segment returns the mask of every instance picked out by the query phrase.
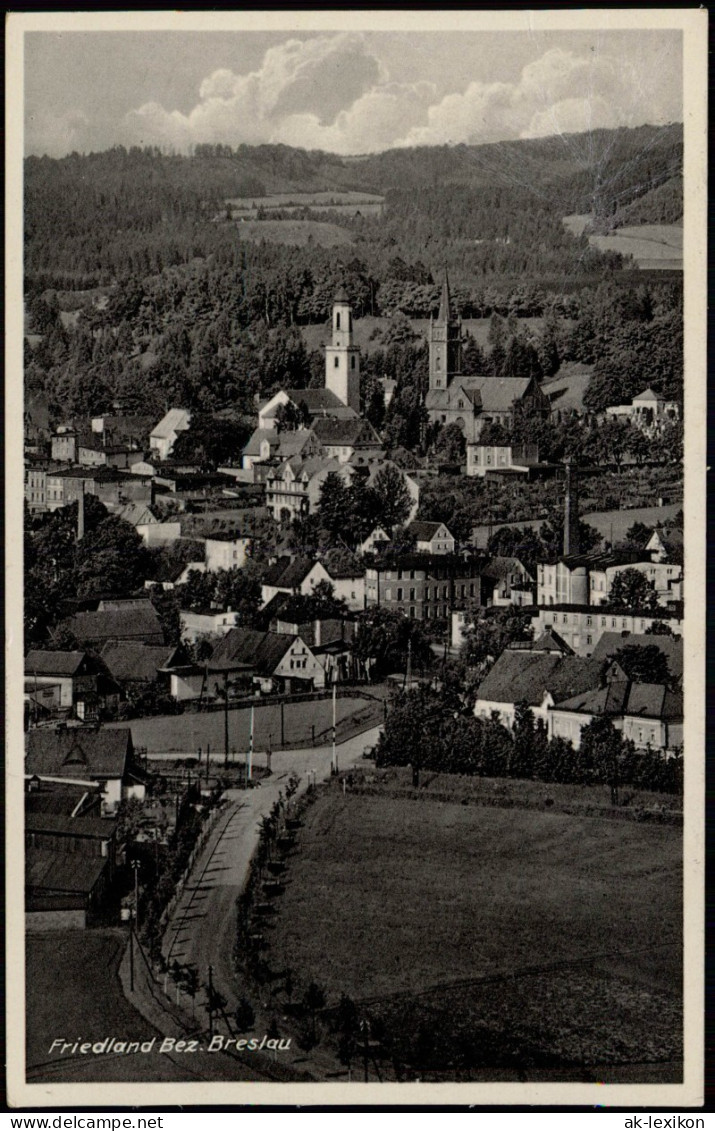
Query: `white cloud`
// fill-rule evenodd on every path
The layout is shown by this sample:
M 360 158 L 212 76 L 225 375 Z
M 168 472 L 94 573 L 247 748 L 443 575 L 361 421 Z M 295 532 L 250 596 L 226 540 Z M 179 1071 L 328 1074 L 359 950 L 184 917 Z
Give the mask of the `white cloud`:
M 80 152 L 88 150 L 87 140 L 90 129 L 90 123 L 86 114 L 78 110 L 71 110 L 61 114 L 48 111 L 29 115 L 25 125 L 25 148 L 27 153 L 44 153 L 52 157 L 60 157 L 74 151 Z
M 320 148 L 342 154 L 371 152 L 395 146 L 489 141 L 581 131 L 593 128 L 673 120 L 678 116 L 659 86 L 657 68 L 645 66 L 636 54 L 622 59 L 597 50 L 579 54 L 554 47 L 524 67 L 517 81 L 484 83 L 474 80 L 464 91 L 438 96 L 432 82 L 393 83 L 359 32 L 291 39 L 266 51 L 259 69 L 242 75 L 227 69 L 216 70 L 201 82 L 197 105 L 187 115 L 150 101 L 124 117 L 122 140 L 128 144 L 154 144 L 184 150 L 199 142 L 245 143 L 278 142 L 310 149 Z

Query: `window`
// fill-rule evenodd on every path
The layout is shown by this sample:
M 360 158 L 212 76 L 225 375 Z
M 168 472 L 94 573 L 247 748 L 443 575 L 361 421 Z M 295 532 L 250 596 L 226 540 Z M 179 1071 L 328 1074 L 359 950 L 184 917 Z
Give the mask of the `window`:
M 411 605 L 409 612 L 410 618 L 415 618 L 415 608 Z
M 592 638 L 591 634 L 586 636 L 586 641 L 587 645 L 591 645 L 592 643 Z
M 402 601 L 403 597 L 403 589 L 399 586 L 397 589 L 397 599 L 398 601 Z
M 355 367 L 355 357 L 353 354 L 351 357 L 351 368 L 354 369 Z
M 335 368 L 339 367 L 339 358 L 336 356 L 334 359 L 334 366 Z
M 607 620 L 605 617 L 601 617 L 601 627 L 606 627 Z
M 416 590 L 413 586 L 413 588 L 410 588 L 410 600 L 413 601 L 416 599 Z
M 587 616 L 586 619 L 586 625 L 591 627 L 592 623 L 592 616 Z
M 414 580 L 415 578 L 415 572 L 414 570 L 410 570 L 410 572 L 409 576 L 411 580 Z
M 340 312 L 336 312 L 336 329 L 340 331 L 341 325 L 341 316 Z

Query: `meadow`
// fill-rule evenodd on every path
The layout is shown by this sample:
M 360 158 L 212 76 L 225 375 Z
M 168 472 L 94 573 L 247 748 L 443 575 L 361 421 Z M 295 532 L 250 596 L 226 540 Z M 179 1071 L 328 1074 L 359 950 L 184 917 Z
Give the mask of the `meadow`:
M 436 801 L 342 793 L 332 788 L 308 810 L 270 938 L 269 961 L 274 969 L 289 965 L 301 983 L 313 980 L 325 988 L 329 1006 L 345 993 L 386 1026 L 393 1054 L 422 1072 L 422 1078 L 514 1078 L 589 1079 L 676 1079 L 681 1051 L 681 831 L 674 827 L 522 809 L 508 810 Z

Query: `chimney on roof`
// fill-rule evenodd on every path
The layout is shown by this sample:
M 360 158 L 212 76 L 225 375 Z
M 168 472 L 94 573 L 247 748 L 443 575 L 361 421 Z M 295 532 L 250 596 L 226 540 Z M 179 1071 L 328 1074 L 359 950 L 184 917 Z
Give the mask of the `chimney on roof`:
M 580 550 L 578 504 L 577 492 L 572 477 L 570 461 L 566 463 L 563 544 L 563 550 L 564 556 L 578 554 Z

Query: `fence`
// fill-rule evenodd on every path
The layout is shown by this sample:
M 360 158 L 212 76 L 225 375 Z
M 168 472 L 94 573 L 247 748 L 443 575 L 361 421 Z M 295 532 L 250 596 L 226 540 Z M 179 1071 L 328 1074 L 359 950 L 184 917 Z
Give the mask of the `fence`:
M 177 882 L 174 894 L 164 909 L 159 919 L 160 927 L 164 931 L 177 905 L 197 858 L 205 846 L 219 819 L 224 814 L 224 806 L 220 805 L 213 809 L 209 818 L 205 823 L 189 857 L 186 868 Z
M 332 698 L 333 692 L 332 688 L 310 692 L 299 692 L 287 694 L 271 693 L 230 698 L 228 704 L 228 710 L 243 709 L 253 706 L 263 706 L 318 701 Z M 198 713 L 224 711 L 226 707 L 225 701 L 201 701 L 197 699 L 183 701 L 184 713 Z M 364 690 L 360 685 L 336 685 L 335 693 L 337 698 L 362 698 L 382 702 L 382 698 Z

